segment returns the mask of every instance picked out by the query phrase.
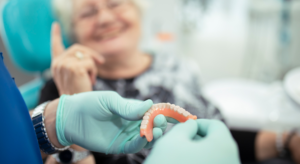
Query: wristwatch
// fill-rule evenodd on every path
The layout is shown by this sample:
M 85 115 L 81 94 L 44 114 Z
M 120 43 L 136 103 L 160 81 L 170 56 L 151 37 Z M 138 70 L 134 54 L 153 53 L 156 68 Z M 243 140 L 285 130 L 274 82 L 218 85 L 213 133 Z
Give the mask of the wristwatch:
M 90 155 L 90 152 L 88 151 L 77 151 L 71 148 L 70 148 L 66 150 L 52 155 L 56 160 L 59 163 L 65 164 L 69 164 L 77 162 L 84 159 Z
M 36 107 L 32 115 L 32 120 L 34 128 L 39 145 L 40 148 L 44 153 L 49 154 L 53 154 L 60 151 L 63 151 L 69 148 L 68 146 L 63 148 L 57 148 L 51 143 L 47 134 L 47 133 L 44 122 L 44 111 L 49 102 L 46 102 Z

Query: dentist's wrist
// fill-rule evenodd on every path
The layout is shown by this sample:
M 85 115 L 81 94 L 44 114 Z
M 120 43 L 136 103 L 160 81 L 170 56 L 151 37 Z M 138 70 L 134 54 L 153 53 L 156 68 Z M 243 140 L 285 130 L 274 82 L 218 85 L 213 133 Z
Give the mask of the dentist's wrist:
M 57 108 L 59 103 L 59 99 L 57 99 L 49 103 L 45 109 L 44 113 L 45 121 L 45 125 L 46 131 L 48 135 L 50 141 L 55 147 L 59 148 L 63 148 L 64 146 L 60 144 L 57 137 L 56 128 L 56 116 Z

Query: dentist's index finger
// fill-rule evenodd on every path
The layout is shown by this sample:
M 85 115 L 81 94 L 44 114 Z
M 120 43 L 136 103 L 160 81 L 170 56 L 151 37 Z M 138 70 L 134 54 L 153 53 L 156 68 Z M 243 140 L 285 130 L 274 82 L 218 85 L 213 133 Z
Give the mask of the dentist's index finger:
M 216 120 L 198 119 L 197 121 L 196 119 L 198 126 L 198 132 L 197 132 L 200 136 L 204 137 L 213 136 L 217 136 L 224 137 L 224 135 L 230 135 L 230 133 L 228 127 L 226 127 L 226 125 L 220 121 Z
M 55 21 L 52 25 L 51 34 L 51 44 L 52 58 L 54 58 L 58 56 L 64 52 L 65 48 L 63 44 L 63 42 L 62 38 L 60 25 L 56 22 Z

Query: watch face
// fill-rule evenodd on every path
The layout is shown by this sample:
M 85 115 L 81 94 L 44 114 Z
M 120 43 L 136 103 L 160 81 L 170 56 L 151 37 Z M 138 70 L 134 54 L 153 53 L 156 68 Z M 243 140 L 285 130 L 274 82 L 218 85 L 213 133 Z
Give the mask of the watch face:
M 64 151 L 59 153 L 59 156 L 58 156 L 61 162 L 61 163 L 65 163 L 66 164 L 71 163 L 73 155 L 73 154 L 70 150 L 66 150 Z

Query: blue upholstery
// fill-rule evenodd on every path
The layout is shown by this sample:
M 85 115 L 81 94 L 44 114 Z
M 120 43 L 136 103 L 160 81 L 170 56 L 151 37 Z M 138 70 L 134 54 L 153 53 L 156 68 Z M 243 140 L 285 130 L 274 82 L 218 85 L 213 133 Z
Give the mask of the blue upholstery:
M 54 20 L 51 9 L 51 0 L 10 0 L 3 4 L 1 10 L 1 28 L 0 32 L 5 45 L 14 64 L 19 68 L 29 73 L 41 74 L 45 70 L 49 69 L 51 61 L 50 46 L 50 35 L 51 25 Z M 37 104 L 40 90 L 43 85 L 45 80 L 41 78 L 39 78 L 21 87 L 20 90 L 28 108 L 30 109 L 34 108 Z

